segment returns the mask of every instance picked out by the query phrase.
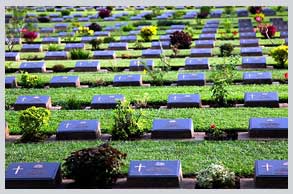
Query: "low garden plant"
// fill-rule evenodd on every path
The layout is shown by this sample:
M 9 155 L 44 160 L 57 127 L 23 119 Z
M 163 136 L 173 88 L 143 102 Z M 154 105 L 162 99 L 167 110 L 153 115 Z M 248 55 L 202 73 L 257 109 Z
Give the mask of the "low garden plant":
M 183 31 L 175 31 L 177 32 L 173 32 L 170 36 L 170 44 L 173 45 L 177 45 L 177 48 L 180 49 L 189 49 L 192 43 L 192 39 L 191 35 Z
M 40 85 L 40 80 L 39 76 L 35 75 L 32 75 L 27 72 L 22 72 L 21 75 L 20 81 L 20 85 L 25 88 L 38 88 Z
M 155 36 L 157 33 L 157 27 L 155 26 L 146 26 L 142 28 L 140 32 L 140 35 L 143 40 L 147 42 L 151 41 L 154 35 Z
M 70 53 L 71 59 L 75 60 L 78 59 L 89 59 L 90 55 L 90 52 L 86 50 L 82 49 L 73 49 L 69 51 L 71 52 Z
M 277 68 L 287 68 L 288 66 L 288 46 L 284 45 L 283 45 L 276 47 L 271 50 L 270 54 L 277 63 L 277 64 L 273 65 Z

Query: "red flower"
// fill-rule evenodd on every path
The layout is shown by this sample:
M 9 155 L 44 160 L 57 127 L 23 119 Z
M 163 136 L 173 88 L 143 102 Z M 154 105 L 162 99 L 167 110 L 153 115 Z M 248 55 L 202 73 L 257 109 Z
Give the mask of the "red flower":
M 24 28 L 22 29 L 21 30 L 22 33 L 26 33 L 28 30 Z
M 236 31 L 234 31 L 232 32 L 235 37 L 238 33 L 237 31 Z
M 34 31 L 30 31 L 26 30 L 28 31 L 23 32 L 23 38 L 24 38 L 28 41 L 32 42 L 33 41 L 38 37 L 38 33 Z
M 262 18 L 258 16 L 258 17 L 255 18 L 255 19 L 257 22 L 261 22 L 262 20 Z
M 216 125 L 215 124 L 211 124 L 210 127 L 211 129 L 215 129 L 216 127 Z
M 285 79 L 288 79 L 288 73 L 287 71 L 284 75 Z
M 272 38 L 275 34 L 277 30 L 277 28 L 273 25 L 269 25 L 265 27 L 264 26 L 261 30 L 261 34 L 265 37 L 268 38 Z

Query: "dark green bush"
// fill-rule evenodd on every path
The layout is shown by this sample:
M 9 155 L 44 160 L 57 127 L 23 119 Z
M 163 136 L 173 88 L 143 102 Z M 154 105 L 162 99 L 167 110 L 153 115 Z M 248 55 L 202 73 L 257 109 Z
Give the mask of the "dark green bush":
M 114 125 L 111 132 L 113 141 L 114 140 L 128 140 L 141 137 L 143 134 L 143 121 L 141 120 L 142 112 L 138 111 L 135 111 L 127 101 L 123 102 L 119 101 L 117 107 L 114 111 Z
M 223 57 L 231 56 L 234 49 L 233 45 L 230 43 L 224 43 L 226 44 L 222 44 L 220 47 L 220 56 Z
M 106 36 L 103 40 L 104 44 L 105 43 L 115 42 L 115 38 L 111 36 L 107 37 Z
M 52 69 L 54 72 L 64 72 L 65 68 L 66 67 L 62 64 L 57 64 L 53 66 Z
M 203 19 L 203 18 L 207 18 L 208 14 L 209 15 L 211 8 L 210 6 L 203 6 L 200 8 L 200 12 L 197 17 Z
M 127 32 L 128 32 L 135 29 L 131 24 L 129 24 L 127 25 L 122 27 L 122 31 Z
M 146 25 L 144 26 L 152 25 L 152 23 L 147 21 L 136 21 L 138 22 L 134 22 L 133 25 L 135 27 L 142 26 Z
M 179 25 L 188 25 L 191 23 L 189 22 L 176 21 L 168 20 L 160 20 L 157 22 L 157 26 L 164 26 Z
M 179 49 L 189 49 L 191 44 L 192 44 L 192 38 L 188 33 L 181 31 L 177 31 L 173 33 L 170 36 L 171 39 L 170 40 L 171 45 L 175 46 Z
M 98 31 L 102 31 L 102 27 L 98 24 L 96 23 L 92 23 L 88 26 L 89 28 L 89 30 L 93 30 L 94 32 Z
M 44 140 L 47 136 L 46 135 L 41 129 L 43 125 L 47 125 L 48 124 L 51 113 L 49 110 L 41 107 L 38 108 L 34 106 L 20 112 L 19 121 L 19 126 L 21 130 L 21 134 L 22 134 L 20 141 L 21 142 L 25 143 L 26 142 L 36 142 Z
M 91 52 L 81 49 L 72 49 L 70 52 L 71 59 L 75 60 L 76 59 L 89 59 L 90 53 Z
M 71 12 L 69 10 L 65 9 L 63 10 L 61 10 L 61 14 L 62 16 L 66 16 L 70 15 Z
M 103 144 L 99 146 L 94 148 L 88 148 L 84 149 L 71 153 L 71 155 L 65 159 L 65 161 L 63 165 L 64 169 L 64 173 L 66 178 L 74 179 L 76 182 L 82 186 L 96 186 L 100 188 L 106 188 L 111 185 L 115 183 L 118 177 L 120 169 L 123 164 L 123 159 L 126 159 L 126 154 L 119 151 L 108 144 Z
M 95 38 L 97 39 L 93 39 L 89 42 L 92 47 L 92 50 L 97 50 L 101 47 L 100 46 L 103 42 L 103 40 L 99 38 Z

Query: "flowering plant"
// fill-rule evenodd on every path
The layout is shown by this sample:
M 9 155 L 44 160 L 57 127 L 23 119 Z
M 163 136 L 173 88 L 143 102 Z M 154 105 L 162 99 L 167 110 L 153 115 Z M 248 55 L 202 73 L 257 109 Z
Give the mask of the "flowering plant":
M 78 34 L 80 34 L 82 36 L 90 35 L 91 37 L 94 33 L 94 31 L 89 29 L 89 27 L 79 27 L 77 33 Z
M 99 17 L 103 18 L 104 20 L 105 17 L 109 17 L 111 15 L 111 11 L 107 9 L 101 9 L 99 12 Z
M 284 75 L 285 79 L 288 80 L 288 73 L 287 71 Z
M 282 68 L 286 67 L 288 64 L 288 46 L 284 45 L 280 45 L 282 46 L 279 46 L 271 50 L 270 54 L 272 57 L 277 63 L 276 67 Z
M 222 165 L 218 164 L 212 164 L 207 167 L 207 168 L 200 171 L 197 176 L 197 185 L 201 188 L 211 189 L 214 188 L 233 188 L 235 185 L 235 176 L 234 172 L 231 172 L 226 168 Z
M 142 28 L 140 32 L 140 36 L 146 41 L 151 41 L 152 37 L 156 35 L 157 33 L 157 27 L 155 26 L 146 26 Z
M 260 23 L 264 20 L 265 16 L 263 13 L 257 13 L 254 18 L 256 21 L 256 22 Z
M 34 31 L 30 31 L 26 29 L 22 29 L 21 31 L 22 35 L 23 38 L 27 40 L 25 41 L 32 42 L 38 37 L 38 33 Z

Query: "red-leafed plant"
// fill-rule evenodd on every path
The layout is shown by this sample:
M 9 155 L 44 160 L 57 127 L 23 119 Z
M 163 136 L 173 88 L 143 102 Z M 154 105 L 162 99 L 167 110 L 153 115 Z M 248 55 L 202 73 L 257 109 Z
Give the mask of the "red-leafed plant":
M 34 31 L 30 31 L 26 29 L 24 29 L 20 32 L 22 32 L 22 37 L 25 39 L 27 40 L 25 41 L 32 42 L 38 37 L 38 33 Z
M 268 24 L 270 25 L 265 25 L 260 27 L 259 30 L 260 28 L 260 32 L 265 38 L 269 39 L 273 37 L 277 31 L 277 28 L 273 25 Z
M 288 80 L 288 73 L 287 71 L 284 75 L 285 79 Z
M 178 49 L 189 49 L 191 44 L 192 44 L 192 38 L 188 33 L 181 31 L 177 31 L 173 32 L 170 36 L 170 39 L 171 45 L 175 46 L 176 45 Z
M 255 14 L 263 12 L 262 11 L 262 7 L 260 6 L 250 6 L 248 9 L 251 14 Z
M 111 15 L 111 11 L 107 9 L 101 9 L 99 12 L 99 17 L 104 18 L 109 17 Z

